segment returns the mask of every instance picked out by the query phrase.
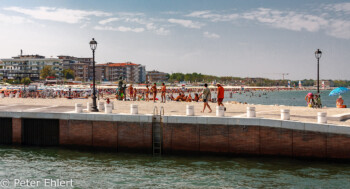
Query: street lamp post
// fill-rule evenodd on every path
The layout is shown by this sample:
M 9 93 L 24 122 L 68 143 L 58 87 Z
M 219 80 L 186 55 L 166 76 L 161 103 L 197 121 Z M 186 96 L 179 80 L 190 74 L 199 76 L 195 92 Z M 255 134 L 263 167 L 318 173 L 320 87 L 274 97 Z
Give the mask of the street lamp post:
M 92 97 L 93 99 L 92 112 L 98 112 L 99 110 L 97 109 L 96 100 L 96 94 L 95 77 L 95 51 L 97 47 L 97 43 L 94 39 L 93 37 L 89 44 L 93 54 L 93 97 Z
M 319 59 L 320 59 L 322 55 L 322 51 L 321 53 L 320 49 L 317 49 L 315 52 L 315 56 L 317 60 L 317 93 L 319 94 L 320 93 L 319 88 Z

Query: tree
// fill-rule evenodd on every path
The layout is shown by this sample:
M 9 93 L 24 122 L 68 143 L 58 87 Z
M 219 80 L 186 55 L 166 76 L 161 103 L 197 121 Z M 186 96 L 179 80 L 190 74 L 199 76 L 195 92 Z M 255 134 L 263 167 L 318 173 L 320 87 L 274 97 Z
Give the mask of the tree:
M 55 71 L 53 71 L 51 66 L 44 66 L 44 68 L 40 71 L 40 75 L 41 79 L 46 79 L 46 78 L 51 76 L 55 76 Z
M 24 77 L 26 78 L 22 78 L 21 83 L 21 84 L 28 85 L 31 83 L 31 79 L 28 77 Z
M 66 79 L 74 79 L 74 71 L 70 69 L 64 69 L 63 72 L 65 80 Z

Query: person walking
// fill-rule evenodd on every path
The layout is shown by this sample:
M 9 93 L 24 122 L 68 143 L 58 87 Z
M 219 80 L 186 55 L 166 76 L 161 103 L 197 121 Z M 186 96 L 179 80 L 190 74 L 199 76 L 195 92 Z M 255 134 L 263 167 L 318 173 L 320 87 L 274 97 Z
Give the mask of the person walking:
M 220 83 L 218 83 L 217 86 L 218 87 L 217 92 L 217 100 L 218 106 L 222 106 L 224 107 L 224 111 L 226 111 L 226 108 L 222 102 L 223 102 L 224 96 L 224 91 L 225 93 L 224 89 Z
M 162 83 L 161 93 L 161 97 L 162 101 L 160 102 L 165 103 L 166 101 L 166 97 L 165 96 L 166 92 L 166 88 L 165 83 Z
M 155 82 L 154 84 L 151 89 L 152 89 L 153 97 L 153 98 L 154 104 L 156 99 L 157 93 L 157 87 Z
M 203 111 L 200 112 L 203 113 L 204 113 L 206 107 L 208 107 L 209 111 L 210 114 L 212 111 L 211 107 L 209 106 L 208 102 L 211 98 L 211 93 L 209 88 L 208 90 L 208 85 L 206 84 L 204 84 L 204 88 L 205 87 L 203 91 L 202 96 L 204 104 Z

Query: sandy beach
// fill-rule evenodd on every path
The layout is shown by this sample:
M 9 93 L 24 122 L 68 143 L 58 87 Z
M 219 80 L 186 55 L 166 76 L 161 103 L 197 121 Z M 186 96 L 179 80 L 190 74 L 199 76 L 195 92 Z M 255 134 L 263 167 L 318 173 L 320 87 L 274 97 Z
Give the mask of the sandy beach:
M 224 103 L 227 110 L 224 116 L 231 117 L 246 117 L 246 110 L 248 106 L 256 108 L 256 113 L 257 117 L 273 119 L 280 119 L 280 109 L 290 109 L 291 120 L 314 123 L 317 122 L 317 112 L 327 112 L 327 116 L 334 116 L 334 115 L 350 113 L 348 109 L 329 108 L 315 109 L 306 107 L 292 106 L 259 105 L 249 104 L 235 104 L 228 102 Z M 75 103 L 81 103 L 84 109 L 86 109 L 87 102 L 92 102 L 92 99 L 71 99 L 71 100 L 63 98 L 49 99 L 16 98 L 0 98 L 0 111 L 21 111 L 44 112 L 74 112 Z M 157 106 L 159 111 L 163 106 L 165 115 L 186 115 L 186 105 L 194 105 L 195 116 L 215 116 L 215 114 L 217 104 L 213 103 L 209 103 L 213 111 L 211 114 L 207 108 L 204 113 L 200 113 L 203 107 L 203 102 L 166 102 L 168 103 L 137 101 L 122 101 L 112 100 L 114 103 L 114 108 L 113 113 L 120 114 L 130 114 L 130 105 L 134 104 L 138 105 L 139 114 L 153 114 L 154 107 Z M 350 120 L 344 121 L 330 121 L 329 119 L 328 124 L 346 125 L 350 126 Z M 59 107 L 64 107 L 64 110 L 58 111 Z M 21 108 L 21 106 L 26 106 L 26 108 Z M 104 102 L 106 100 L 99 100 Z

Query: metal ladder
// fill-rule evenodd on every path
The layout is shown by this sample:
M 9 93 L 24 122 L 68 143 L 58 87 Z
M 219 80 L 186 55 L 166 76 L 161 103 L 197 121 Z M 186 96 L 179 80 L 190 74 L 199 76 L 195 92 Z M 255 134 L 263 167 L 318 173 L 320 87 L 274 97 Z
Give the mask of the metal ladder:
M 164 117 L 164 109 L 162 106 L 158 115 L 158 109 L 156 105 L 154 108 L 153 114 L 152 127 L 152 135 L 153 151 L 153 155 L 156 156 L 160 156 L 162 152 L 162 114 Z

